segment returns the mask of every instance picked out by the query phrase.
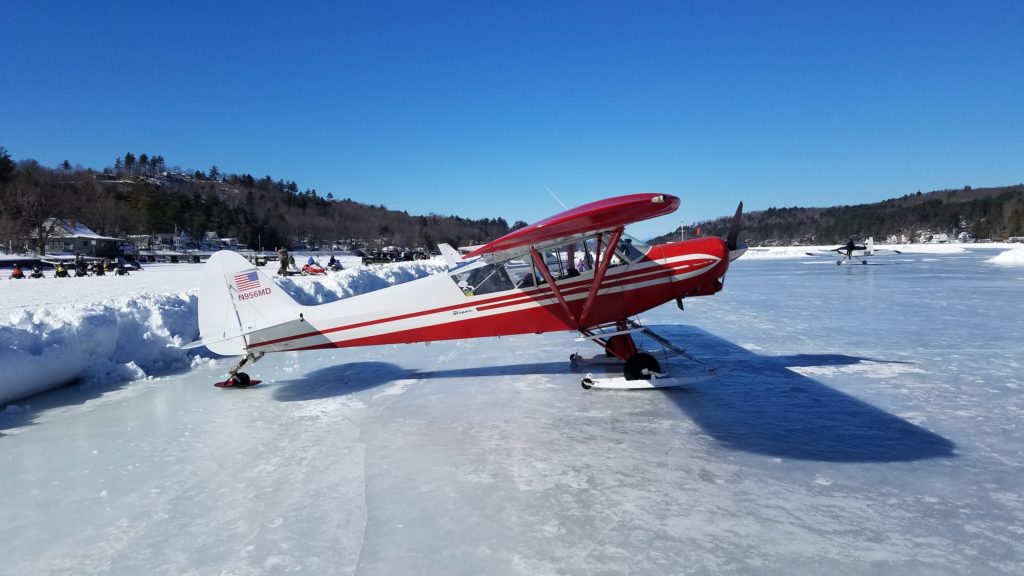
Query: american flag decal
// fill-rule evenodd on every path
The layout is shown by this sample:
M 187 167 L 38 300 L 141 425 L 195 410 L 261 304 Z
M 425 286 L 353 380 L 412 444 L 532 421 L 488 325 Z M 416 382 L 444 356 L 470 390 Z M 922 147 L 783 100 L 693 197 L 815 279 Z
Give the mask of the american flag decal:
M 240 273 L 234 276 L 234 280 L 236 288 L 239 292 L 260 288 L 260 283 L 257 271 L 253 270 L 252 271 Z

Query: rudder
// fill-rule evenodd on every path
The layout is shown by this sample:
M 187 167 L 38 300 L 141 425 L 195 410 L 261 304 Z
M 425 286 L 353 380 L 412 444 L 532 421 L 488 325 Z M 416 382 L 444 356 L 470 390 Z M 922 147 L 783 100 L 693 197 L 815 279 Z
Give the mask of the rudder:
M 299 317 L 303 307 L 283 291 L 272 278 L 236 252 L 223 250 L 213 254 L 204 266 L 199 298 L 199 324 L 201 340 L 210 351 L 223 355 L 237 355 L 245 353 L 246 343 L 245 335 L 254 331 L 290 321 Z

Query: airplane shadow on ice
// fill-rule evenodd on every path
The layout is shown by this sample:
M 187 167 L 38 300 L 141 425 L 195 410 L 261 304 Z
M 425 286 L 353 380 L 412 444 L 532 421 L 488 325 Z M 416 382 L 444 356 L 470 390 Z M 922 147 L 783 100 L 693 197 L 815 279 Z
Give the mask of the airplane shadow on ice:
M 404 368 L 387 362 L 367 361 L 343 364 L 327 367 L 308 373 L 301 379 L 277 382 L 273 397 L 280 401 L 297 401 L 318 399 L 359 392 L 405 379 L 459 378 L 534 375 L 539 374 L 570 375 L 573 371 L 567 362 L 534 363 L 424 371 Z
M 670 400 L 712 438 L 732 449 L 789 459 L 838 462 L 900 462 L 954 456 L 954 442 L 791 369 L 797 367 L 842 367 L 870 361 L 888 365 L 904 363 L 840 354 L 801 354 L 786 356 L 759 355 L 695 327 L 673 325 L 657 327 L 657 331 L 707 363 L 725 369 L 719 378 L 680 388 L 651 391 L 578 391 L 582 394 L 602 394 L 614 403 L 618 394 L 656 394 Z M 308 400 L 355 393 L 403 379 L 479 378 L 544 374 L 561 376 L 576 389 L 580 370 L 573 369 L 568 362 L 533 363 L 422 371 L 400 367 L 395 364 L 371 361 L 350 363 L 316 370 L 297 380 L 279 382 L 273 397 L 281 401 Z M 692 366 L 673 360 L 673 371 L 693 370 Z
M 783 458 L 838 462 L 895 462 L 954 456 L 955 444 L 946 438 L 790 369 L 797 367 L 832 367 L 851 366 L 866 361 L 888 364 L 907 363 L 838 354 L 801 354 L 786 356 L 767 356 L 752 352 L 700 329 L 689 326 L 660 326 L 657 331 L 674 342 L 682 343 L 695 357 L 708 359 L 713 365 L 730 368 L 722 377 L 688 389 L 664 390 L 665 395 L 706 432 L 720 442 L 735 449 Z

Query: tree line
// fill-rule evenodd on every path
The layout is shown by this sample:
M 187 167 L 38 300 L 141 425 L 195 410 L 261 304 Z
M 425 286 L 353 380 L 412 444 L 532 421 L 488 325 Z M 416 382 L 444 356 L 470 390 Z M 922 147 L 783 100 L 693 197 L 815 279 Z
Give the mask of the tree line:
M 64 162 L 56 168 L 48 168 L 31 159 L 16 161 L 0 146 L 0 243 L 18 249 L 28 240 L 30 247 L 39 250 L 46 239 L 39 236 L 39 225 L 51 216 L 84 224 L 101 235 L 117 237 L 187 231 L 196 241 L 207 231 L 216 231 L 220 237 L 233 237 L 253 248 L 271 249 L 301 241 L 311 246 L 328 245 L 342 240 L 371 245 L 432 248 L 442 241 L 456 246 L 485 242 L 505 234 L 511 229 L 503 218 L 468 219 L 453 215 L 432 214 L 416 216 L 380 205 L 369 205 L 317 194 L 313 188 L 301 191 L 294 181 L 275 180 L 269 176 L 258 179 L 249 174 L 222 174 L 215 164 L 207 171 L 168 168 L 163 156 L 127 153 L 101 172 Z
M 850 237 L 883 239 L 893 236 L 905 236 L 909 240 L 915 239 L 920 232 L 943 233 L 953 236 L 965 231 L 974 239 L 1002 240 L 1012 236 L 1024 236 L 1024 184 L 976 189 L 969 186 L 959 189 L 910 194 L 876 203 L 815 208 L 795 207 L 771 208 L 744 214 L 741 238 L 751 245 L 776 244 L 836 244 L 846 242 Z M 723 217 L 692 224 L 689 234 L 699 228 L 702 235 L 726 236 L 732 217 Z M 680 239 L 681 229 L 652 239 L 653 244 Z

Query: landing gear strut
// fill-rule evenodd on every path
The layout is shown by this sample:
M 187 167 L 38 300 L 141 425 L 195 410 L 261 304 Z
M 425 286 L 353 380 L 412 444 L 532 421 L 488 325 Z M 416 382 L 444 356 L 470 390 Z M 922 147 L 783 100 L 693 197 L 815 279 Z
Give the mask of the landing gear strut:
M 581 330 L 586 340 L 590 340 L 603 347 L 609 356 L 613 356 L 624 362 L 622 377 L 586 375 L 581 381 L 581 386 L 585 389 L 595 388 L 629 390 L 672 387 L 700 382 L 718 377 L 719 373 L 715 368 L 709 367 L 699 360 L 661 336 L 631 320 L 625 320 L 605 327 L 606 331 L 600 332 L 600 328 Z M 670 377 L 667 372 L 663 372 L 660 363 L 653 355 L 638 350 L 632 338 L 632 334 L 641 332 L 662 345 L 665 349 L 690 360 L 700 368 L 700 372 L 696 374 Z M 574 366 L 579 366 L 582 360 L 576 353 L 569 357 Z M 603 363 L 594 358 L 593 362 Z
M 258 380 L 253 380 L 247 373 L 238 371 L 247 363 L 250 362 L 254 363 L 263 357 L 265 353 L 261 351 L 257 352 L 247 352 L 245 356 L 228 372 L 229 376 L 225 381 L 216 383 L 215 386 L 223 388 L 244 388 L 256 385 L 262 381 Z

